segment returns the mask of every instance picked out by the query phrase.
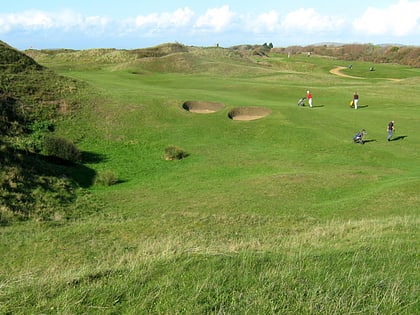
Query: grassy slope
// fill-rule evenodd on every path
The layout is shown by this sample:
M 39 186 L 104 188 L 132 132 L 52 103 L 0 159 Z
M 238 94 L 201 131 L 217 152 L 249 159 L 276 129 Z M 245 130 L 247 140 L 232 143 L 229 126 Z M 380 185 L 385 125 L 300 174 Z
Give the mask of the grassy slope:
M 67 217 L 78 216 L 77 210 L 73 207 L 77 198 L 76 187 L 90 186 L 95 173 L 82 165 L 70 165 L 44 156 L 41 151 L 45 136 L 54 130 L 54 123 L 62 117 L 70 117 L 73 111 L 79 110 L 85 88 L 82 83 L 59 75 L 55 72 L 38 64 L 28 56 L 0 41 L 0 197 L 0 226 L 7 225 L 15 221 L 36 220 L 47 221 L 55 217 Z M 83 183 L 75 177 L 63 176 L 69 168 L 83 172 Z M 89 185 L 88 172 L 91 176 Z
M 92 193 L 105 204 L 100 214 L 77 222 L 56 227 L 28 223 L 1 229 L 1 234 L 1 275 L 0 312 L 121 313 L 331 313 L 414 313 L 420 307 L 418 299 L 419 268 L 418 264 L 419 232 L 419 111 L 415 92 L 419 83 L 419 70 L 378 64 L 374 73 L 367 71 L 369 64 L 355 63 L 351 73 L 365 79 L 339 78 L 328 73 L 339 61 L 315 57 L 296 57 L 289 60 L 278 54 L 254 64 L 207 53 L 203 58 L 198 53 L 163 57 L 160 63 L 152 61 L 115 63 L 102 67 L 66 62 L 49 57 L 42 62 L 72 77 L 88 81 L 99 91 L 91 113 L 63 123 L 57 132 L 78 140 L 80 148 L 104 157 L 101 162 L 86 165 L 100 173 L 109 170 L 116 172 L 123 183 L 108 188 L 92 187 Z M 247 122 L 230 121 L 227 117 L 229 109 L 245 105 L 269 107 L 274 112 L 265 119 Z M 216 114 L 204 115 L 188 113 L 180 105 L 187 100 L 224 101 L 226 108 Z M 179 146 L 191 154 L 187 159 L 175 162 L 163 161 L 163 149 L 169 145 Z M 313 92 L 316 109 L 300 108 L 295 104 L 308 88 Z M 407 138 L 387 143 L 385 128 L 390 119 L 396 120 L 397 134 Z M 363 146 L 351 144 L 351 137 L 359 128 L 367 128 L 370 142 Z M 358 112 L 347 107 L 354 90 L 359 91 L 361 108 Z M 402 78 L 398 83 L 384 78 Z

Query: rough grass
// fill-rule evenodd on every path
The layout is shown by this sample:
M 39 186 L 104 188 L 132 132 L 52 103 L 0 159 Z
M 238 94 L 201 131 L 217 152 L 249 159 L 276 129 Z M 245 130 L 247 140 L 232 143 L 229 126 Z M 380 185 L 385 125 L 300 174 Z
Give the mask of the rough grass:
M 330 75 L 329 70 L 343 62 L 326 58 L 298 56 L 289 60 L 283 55 L 275 54 L 263 60 L 232 61 L 236 73 L 223 73 L 227 61 L 211 57 L 213 67 L 190 73 L 190 65 L 168 73 L 151 72 L 142 65 L 118 70 L 105 67 L 95 71 L 69 70 L 74 64 L 46 58 L 42 65 L 55 67 L 71 78 L 85 80 L 95 92 L 87 108 L 77 117 L 60 122 L 56 134 L 79 140 L 78 144 L 87 155 L 86 166 L 99 173 L 113 169 L 120 179 L 116 186 L 92 186 L 79 202 L 80 219 L 67 222 L 58 218 L 53 222 L 29 222 L 0 229 L 0 258 L 0 313 L 159 313 L 210 314 L 225 313 L 304 314 L 348 314 L 352 313 L 413 314 L 419 309 L 418 291 L 419 203 L 420 171 L 416 157 L 420 147 L 418 134 L 419 114 L 416 97 L 419 73 L 400 75 L 403 81 L 396 82 L 385 79 L 395 75 L 395 68 L 381 65 L 378 76 L 372 79 L 368 71 L 360 73 L 364 81 Z M 233 108 L 256 105 L 271 109 L 271 115 L 259 120 L 243 122 L 229 120 L 228 114 Z M 225 103 L 224 108 L 210 115 L 193 115 L 181 107 L 188 99 Z M 174 163 L 163 160 L 161 155 L 170 144 L 185 149 L 190 156 Z M 297 101 L 308 88 L 313 91 L 315 109 L 297 107 Z M 391 119 L 396 120 L 397 134 L 406 138 L 386 143 L 386 124 Z M 352 144 L 352 135 L 361 128 L 367 128 L 370 141 L 363 146 Z M 347 107 L 354 90 L 359 91 L 361 109 L 356 111 Z M 91 210 L 83 214 L 84 203 Z

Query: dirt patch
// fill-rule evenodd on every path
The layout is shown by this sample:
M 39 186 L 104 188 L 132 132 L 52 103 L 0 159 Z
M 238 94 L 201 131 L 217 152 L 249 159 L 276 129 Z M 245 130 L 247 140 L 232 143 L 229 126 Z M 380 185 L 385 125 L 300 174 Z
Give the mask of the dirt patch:
M 222 109 L 225 105 L 222 103 L 215 102 L 195 101 L 187 101 L 183 103 L 182 107 L 186 110 L 190 112 L 203 114 L 207 114 L 216 112 Z
M 350 78 L 363 79 L 360 77 L 353 76 L 347 75 L 342 73 L 341 70 L 346 69 L 346 67 L 340 66 L 337 67 L 330 70 L 330 73 L 338 76 Z
M 330 70 L 330 73 L 338 76 L 350 78 L 359 79 L 365 79 L 361 77 L 352 76 L 345 74 L 344 74 L 340 71 L 347 68 L 342 66 L 337 66 L 337 67 Z M 396 82 L 402 81 L 402 79 L 388 78 L 385 79 Z
M 269 109 L 261 107 L 239 107 L 234 109 L 229 112 L 228 117 L 233 120 L 246 121 L 260 119 L 267 116 L 271 114 L 272 111 Z

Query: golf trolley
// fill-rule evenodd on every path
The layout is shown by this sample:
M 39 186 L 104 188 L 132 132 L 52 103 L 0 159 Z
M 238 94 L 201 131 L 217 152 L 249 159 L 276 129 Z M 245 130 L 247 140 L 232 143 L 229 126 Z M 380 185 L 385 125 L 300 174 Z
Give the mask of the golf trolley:
M 306 99 L 306 97 L 303 97 L 299 99 L 297 105 L 300 106 L 305 106 L 305 102 L 304 102 Z

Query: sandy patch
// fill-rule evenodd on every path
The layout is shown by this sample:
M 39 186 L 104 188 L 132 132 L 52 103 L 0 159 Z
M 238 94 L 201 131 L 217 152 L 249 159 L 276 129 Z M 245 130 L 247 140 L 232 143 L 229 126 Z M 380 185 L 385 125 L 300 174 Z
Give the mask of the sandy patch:
M 206 114 L 213 113 L 218 111 L 225 107 L 223 103 L 214 102 L 196 101 L 187 101 L 183 103 L 182 107 L 186 110 L 193 113 Z
M 188 110 L 193 113 L 206 114 L 213 113 L 217 111 L 218 110 L 206 109 L 197 109 L 191 108 L 193 109 Z
M 267 116 L 271 114 L 272 111 L 269 109 L 261 107 L 239 107 L 230 111 L 228 115 L 230 119 L 234 120 L 243 121 L 248 121 L 253 120 L 260 119 Z
M 363 79 L 364 78 L 353 76 L 352 76 L 345 74 L 344 74 L 340 71 L 347 68 L 346 67 L 340 66 L 337 67 L 330 70 L 331 75 L 332 74 L 343 77 L 359 79 Z

